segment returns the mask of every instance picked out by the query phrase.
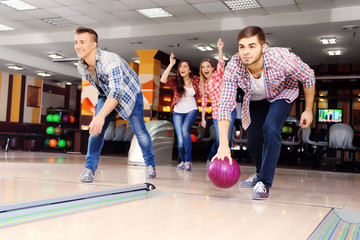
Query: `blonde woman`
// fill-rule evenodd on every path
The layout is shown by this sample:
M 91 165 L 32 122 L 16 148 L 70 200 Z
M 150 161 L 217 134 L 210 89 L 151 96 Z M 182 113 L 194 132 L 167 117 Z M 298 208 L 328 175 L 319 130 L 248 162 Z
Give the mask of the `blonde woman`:
M 219 135 L 217 118 L 218 114 L 218 107 L 220 99 L 220 90 L 222 79 L 224 73 L 225 63 L 223 59 L 223 48 L 224 44 L 221 39 L 218 39 L 217 44 L 219 54 L 217 67 L 215 72 L 215 65 L 211 60 L 207 59 L 202 60 L 200 64 L 200 87 L 202 98 L 202 121 L 201 125 L 205 128 L 206 124 L 205 116 L 207 103 L 207 98 L 209 97 L 211 101 L 212 113 L 213 124 L 215 128 L 216 132 L 216 139 L 208 156 L 207 161 L 207 166 L 215 155 L 217 151 L 219 144 Z M 232 119 L 229 130 L 229 144 L 231 148 L 231 141 L 232 131 L 236 116 L 236 112 L 235 109 L 232 113 Z

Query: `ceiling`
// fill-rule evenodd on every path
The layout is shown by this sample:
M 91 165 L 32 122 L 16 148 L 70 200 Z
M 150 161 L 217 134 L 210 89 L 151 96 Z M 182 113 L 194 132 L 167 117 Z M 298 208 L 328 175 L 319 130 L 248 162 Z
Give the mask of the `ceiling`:
M 99 48 L 117 53 L 129 62 L 137 59 L 136 50 L 150 50 L 157 49 L 169 54 L 173 51 L 177 59 L 189 59 L 197 68 L 202 58 L 212 58 L 217 54 L 216 47 L 217 38 L 221 38 L 225 44 L 224 49 L 224 54 L 230 57 L 237 52 L 237 34 L 243 28 L 250 25 L 259 25 L 265 30 L 269 46 L 289 47 L 309 65 L 360 63 L 360 28 L 342 30 L 342 26 L 353 25 L 360 26 L 360 0 L 256 0 L 261 7 L 245 10 L 231 11 L 221 0 L 34 0 L 24 1 L 36 6 L 38 10 L 18 11 L 0 4 L 0 23 L 15 29 L 10 31 L 0 31 L 0 71 L 15 74 L 19 73 L 6 68 L 10 64 L 18 64 L 24 67 L 20 74 L 36 76 L 37 71 L 43 70 L 53 75 L 44 79 L 51 81 L 74 81 L 79 84 L 80 79 L 75 66 L 70 62 L 52 62 L 47 53 L 54 52 L 61 54 L 68 59 L 76 57 L 73 47 L 74 31 L 77 26 L 91 27 L 99 33 Z M 174 16 L 150 19 L 138 13 L 135 9 L 155 8 L 161 7 Z M 67 26 L 56 26 L 48 23 L 43 20 L 60 17 L 73 23 Z M 336 37 L 339 43 L 334 46 L 320 44 L 320 37 Z M 210 44 L 216 48 L 211 52 L 201 52 L 195 47 L 201 44 Z M 342 49 L 343 56 L 328 56 L 325 51 L 329 49 Z

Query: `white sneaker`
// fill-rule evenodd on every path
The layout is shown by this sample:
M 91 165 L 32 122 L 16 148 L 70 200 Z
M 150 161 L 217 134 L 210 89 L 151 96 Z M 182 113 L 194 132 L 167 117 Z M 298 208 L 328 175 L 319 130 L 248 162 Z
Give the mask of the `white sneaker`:
M 156 173 L 155 166 L 152 166 L 150 165 L 146 167 L 146 178 L 156 178 Z
M 85 183 L 90 182 L 92 182 L 94 178 L 95 173 L 94 172 L 93 170 L 86 168 L 85 168 L 80 177 L 80 181 Z
M 256 183 L 257 175 L 256 173 L 251 175 L 244 181 L 240 182 L 239 187 L 254 187 Z
M 185 162 L 182 162 L 175 168 L 179 170 L 184 170 L 185 168 Z
M 191 171 L 192 163 L 190 162 L 185 162 L 184 166 L 185 164 L 185 166 L 184 170 L 187 171 Z

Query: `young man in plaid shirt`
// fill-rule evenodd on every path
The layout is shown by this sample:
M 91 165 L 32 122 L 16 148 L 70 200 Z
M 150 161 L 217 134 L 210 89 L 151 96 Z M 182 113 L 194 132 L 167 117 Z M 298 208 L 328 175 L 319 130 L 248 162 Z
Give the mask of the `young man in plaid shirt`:
M 300 118 L 300 127 L 305 128 L 309 127 L 313 120 L 313 106 L 315 91 L 315 78 L 313 70 L 297 56 L 284 48 L 268 48 L 266 44 L 265 33 L 260 27 L 250 26 L 243 29 L 238 36 L 238 53 L 234 55 L 226 67 L 221 88 L 221 95 L 218 118 L 219 124 L 220 143 L 216 157 L 222 159 L 228 157 L 232 164 L 231 153 L 228 144 L 228 131 L 231 118 L 230 114 L 236 106 L 236 91 L 239 86 L 244 92 L 242 111 L 242 127 L 247 130 L 248 140 L 248 149 L 256 165 L 256 174 L 251 176 L 247 180 L 240 183 L 240 187 L 253 187 L 252 199 L 267 199 L 269 195 L 269 190 L 272 185 L 276 166 L 281 151 L 281 135 L 282 127 L 290 114 L 294 101 L 299 95 L 298 81 L 303 84 L 305 99 L 305 109 Z
M 85 169 L 82 173 L 80 179 L 81 182 L 92 182 L 97 168 L 100 154 L 104 141 L 104 134 L 110 122 L 117 113 L 124 119 L 128 121 L 141 147 L 146 167 L 146 178 L 156 178 L 154 155 L 151 138 L 145 126 L 143 115 L 143 96 L 140 82 L 136 74 L 130 67 L 125 60 L 116 54 L 98 49 L 98 35 L 93 29 L 80 27 L 76 29 L 75 44 L 74 48 L 79 58 L 78 70 L 84 80 L 88 81 L 99 90 L 99 95 L 95 115 L 89 126 L 90 137 L 89 138 Z

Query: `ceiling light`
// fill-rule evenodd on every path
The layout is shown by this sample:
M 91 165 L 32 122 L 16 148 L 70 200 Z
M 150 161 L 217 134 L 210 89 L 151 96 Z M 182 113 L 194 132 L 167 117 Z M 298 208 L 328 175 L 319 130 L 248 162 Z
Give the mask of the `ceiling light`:
M 14 70 L 21 70 L 25 69 L 21 66 L 16 64 L 14 65 L 9 65 L 8 68 Z
M 53 18 L 41 19 L 44 21 L 50 24 L 54 25 L 58 27 L 63 26 L 75 25 L 77 24 L 65 18 L 59 17 L 57 18 Z
M 165 10 L 166 9 L 160 8 L 150 8 L 148 9 L 143 9 L 135 10 L 138 12 L 148 18 L 156 18 L 167 17 L 174 16 Z
M 72 82 L 68 81 L 64 84 L 71 86 L 69 85 L 72 85 Z
M 227 55 L 223 55 L 223 59 L 224 61 L 228 61 L 229 59 L 229 57 Z M 218 60 L 219 56 L 217 54 L 214 58 Z
M 134 59 L 134 62 L 140 64 L 140 60 L 138 59 Z
M 35 6 L 21 0 L 8 0 L 6 1 L 0 1 L 0 3 L 7 6 L 20 11 L 31 10 L 35 10 L 39 8 Z
M 50 73 L 42 72 L 37 72 L 37 75 L 44 77 L 48 77 L 52 75 Z
M 336 44 L 338 42 L 336 38 L 334 37 L 332 38 L 321 38 L 320 42 L 323 44 Z
M 60 59 L 65 58 L 63 56 L 57 53 L 49 53 L 48 56 L 49 57 L 53 59 Z
M 258 8 L 262 7 L 256 2 L 258 1 L 252 0 L 227 0 L 229 1 L 224 1 L 224 2 L 230 9 L 234 11 L 237 10 L 242 10 L 249 9 Z
M 4 31 L 15 30 L 14 28 L 1 24 L 0 25 L 0 31 Z
M 213 51 L 214 49 L 212 46 L 208 45 L 198 45 L 197 48 L 201 51 Z
M 338 49 L 340 50 L 331 50 L 327 51 L 327 54 L 330 56 L 338 56 L 343 54 L 342 50 Z

